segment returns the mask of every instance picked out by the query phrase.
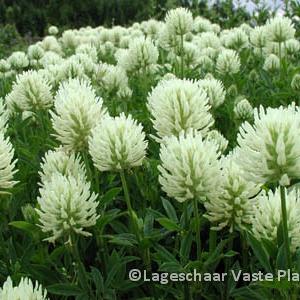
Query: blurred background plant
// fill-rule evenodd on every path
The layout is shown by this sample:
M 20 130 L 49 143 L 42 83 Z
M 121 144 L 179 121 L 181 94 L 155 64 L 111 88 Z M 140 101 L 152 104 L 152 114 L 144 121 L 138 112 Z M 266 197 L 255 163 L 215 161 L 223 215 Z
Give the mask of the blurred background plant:
M 63 28 L 78 28 L 89 25 L 94 26 L 103 25 L 107 26 L 116 25 L 125 25 L 145 20 L 151 18 L 162 19 L 167 10 L 180 6 L 188 7 L 194 14 L 201 15 L 208 18 L 213 22 L 219 23 L 224 28 L 241 25 L 240 24 L 251 19 L 258 24 L 264 23 L 268 17 L 282 8 L 288 7 L 290 15 L 300 17 L 300 6 L 299 2 L 295 0 L 287 1 L 287 4 L 273 0 L 267 0 L 263 1 L 257 0 L 189 0 L 111 0 L 88 0 L 90 1 L 70 0 L 61 1 L 55 0 L 49 0 L 45 1 L 39 0 L 20 0 L 14 1 L 4 0 L 0 0 L 0 31 L 1 43 L 6 44 L 2 36 L 13 34 L 15 30 L 13 25 L 22 36 L 44 36 L 50 23 Z M 8 28 L 5 24 L 9 24 Z

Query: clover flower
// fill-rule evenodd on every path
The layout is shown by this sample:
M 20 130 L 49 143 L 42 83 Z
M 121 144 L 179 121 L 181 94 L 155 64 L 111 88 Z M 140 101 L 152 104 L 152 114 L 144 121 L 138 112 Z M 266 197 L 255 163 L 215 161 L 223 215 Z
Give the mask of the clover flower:
M 173 9 L 169 11 L 168 12 L 165 18 L 165 22 L 167 27 L 168 32 L 173 35 L 183 35 L 189 32 L 193 29 L 193 18 L 192 14 L 189 10 L 185 8 L 179 7 L 180 8 Z
M 280 67 L 280 62 L 279 57 L 274 54 L 270 54 L 265 60 L 263 67 L 264 70 L 269 71 L 274 71 L 279 69 Z
M 228 141 L 219 131 L 215 130 L 210 130 L 212 131 L 209 131 L 206 137 L 207 140 L 210 141 L 214 142 L 216 143 L 218 147 L 218 151 L 221 153 L 225 152 L 226 149 L 228 145 Z
M 40 110 L 46 110 L 53 105 L 53 97 L 51 91 L 51 87 L 47 81 L 39 72 L 35 71 L 27 71 L 17 76 L 17 77 L 12 87 L 12 91 L 6 97 L 6 102 L 9 110 L 14 112 L 16 108 L 23 112 L 25 111 L 36 112 Z
M 86 149 L 91 131 L 101 120 L 106 114 L 106 110 L 102 104 L 102 99 L 96 96 L 95 92 L 88 81 L 76 79 L 69 79 L 69 80 L 61 84 L 55 98 L 55 112 L 51 112 L 53 129 L 55 130 L 54 136 L 62 143 L 67 150 L 80 151 Z
M 250 36 L 250 41 L 254 47 L 259 48 L 261 49 L 265 47 L 267 43 L 267 31 L 265 26 L 257 26 L 251 31 Z
M 151 114 L 153 126 L 160 138 L 162 138 L 166 136 L 177 135 L 183 130 L 194 129 L 199 131 L 204 135 L 208 132 L 209 128 L 213 125 L 214 121 L 212 116 L 209 111 L 210 107 L 208 103 L 209 101 L 206 92 L 195 82 L 184 79 L 173 79 L 165 81 L 161 81 L 151 92 L 148 96 L 147 103 L 147 107 Z
M 45 52 L 43 48 L 39 45 L 38 44 L 34 44 L 29 46 L 27 51 L 28 55 L 28 58 L 31 60 L 38 60 L 42 58 Z
M 56 35 L 60 32 L 59 31 L 57 27 L 52 25 L 52 27 L 51 25 L 48 29 L 48 33 L 51 35 Z
M 118 61 L 118 64 L 125 70 L 129 72 L 140 71 L 144 72 L 151 71 L 157 62 L 158 60 L 159 53 L 157 48 L 149 38 L 148 39 L 142 38 L 137 38 L 130 42 L 128 50 L 126 53 L 125 59 Z
M 204 201 L 217 196 L 218 192 L 218 183 L 220 176 L 220 167 L 218 159 L 219 156 L 218 147 L 214 141 L 203 140 L 201 134 L 191 131 L 187 133 L 181 132 L 178 138 L 174 136 L 165 138 L 160 149 L 160 156 L 161 164 L 157 167 L 160 173 L 159 177 L 159 181 L 163 189 L 169 197 L 175 198 L 177 201 L 182 202 L 193 199 Z
M 122 113 L 121 115 L 114 118 L 105 118 L 98 126 L 93 129 L 91 137 L 89 140 L 89 151 L 94 163 L 95 167 L 101 171 L 117 171 L 142 165 L 143 159 L 145 158 L 147 146 L 147 141 L 145 141 L 145 134 L 143 131 L 142 125 L 137 123 L 130 115 L 127 117 Z
M 80 234 L 86 236 L 91 236 L 91 233 L 85 231 L 85 228 L 95 225 L 99 215 L 97 215 L 96 209 L 98 205 L 96 194 L 90 192 L 90 183 L 83 180 L 79 180 L 71 176 L 65 176 L 58 173 L 54 173 L 49 181 L 44 182 L 43 186 L 39 189 L 40 195 L 37 200 L 39 206 L 36 210 L 39 217 L 40 226 L 43 232 L 51 234 L 51 237 L 44 239 L 50 242 L 53 242 L 59 238 L 64 237 L 70 239 L 72 233 Z
M 105 65 L 105 72 L 102 79 L 102 83 L 103 89 L 110 93 L 122 94 L 123 90 L 129 89 L 127 73 L 125 71 L 122 67 L 113 65 Z
M 10 62 L 9 64 L 8 60 L 4 59 L 0 59 L 0 74 L 3 73 L 5 73 L 9 71 L 11 67 Z
M 208 78 L 210 79 L 203 79 L 198 81 L 198 85 L 205 90 L 209 99 L 209 102 L 212 107 L 215 108 L 219 107 L 224 102 L 226 94 L 226 92 L 223 85 L 221 81 L 213 78 Z
M 254 114 L 252 105 L 250 103 L 247 99 L 244 98 L 237 102 L 234 107 L 234 114 L 236 118 L 236 119 L 245 121 L 246 120 L 250 121 L 251 120 L 253 119 L 253 114 Z
M 29 66 L 29 62 L 28 58 L 24 52 L 20 51 L 15 51 L 17 52 L 14 52 L 9 56 L 7 60 L 10 65 L 12 69 L 17 70 L 23 69 Z
M 78 54 L 84 54 L 88 56 L 92 61 L 92 62 L 96 63 L 98 62 L 97 51 L 96 47 L 90 44 L 80 44 L 76 49 L 75 53 Z
M 5 133 L 7 129 L 7 125 L 9 117 L 9 114 L 5 104 L 3 98 L 0 98 L 0 133 Z
M 295 74 L 292 79 L 291 86 L 293 90 L 298 91 L 300 90 L 300 74 Z M 1 108 L 0 110 L 0 115 L 1 113 Z M 1 125 L 0 127 L 1 129 Z
M 79 156 L 74 154 L 75 153 L 70 153 L 66 152 L 63 148 L 59 148 L 55 150 L 49 150 L 42 159 L 41 170 L 39 173 L 41 180 L 42 186 L 45 182 L 49 182 L 54 174 L 57 173 L 61 174 L 65 176 L 71 176 L 78 180 L 82 179 L 86 179 L 86 173 L 84 165 Z
M 193 25 L 193 30 L 198 33 L 206 32 L 210 32 L 214 31 L 214 28 L 212 23 L 207 19 L 200 16 L 196 16 L 198 17 L 195 17 Z
M 4 133 L 0 131 L 0 194 L 2 189 L 3 190 L 4 190 L 12 188 L 17 182 L 13 180 L 14 174 L 18 171 L 14 168 L 16 167 L 17 160 L 14 160 L 14 150 L 12 145 L 8 138 L 5 138 Z
M 289 39 L 291 40 L 286 41 L 284 45 L 285 50 L 289 55 L 293 55 L 299 52 L 300 48 L 300 42 L 298 40 L 294 39 Z
M 231 30 L 230 31 L 230 32 L 225 35 L 224 38 L 224 45 L 228 48 L 233 49 L 237 51 L 239 51 L 244 48 L 247 48 L 249 43 L 249 39 L 247 34 L 241 29 L 240 28 L 236 28 Z
M 44 288 L 44 292 L 42 286 L 36 281 L 34 286 L 30 278 L 24 277 L 22 277 L 18 285 L 13 287 L 13 283 L 10 277 L 8 277 L 4 283 L 2 288 L 0 288 L 0 299 L 3 300 L 18 300 L 22 299 L 27 300 L 47 300 L 47 292 Z
M 261 193 L 258 197 L 257 205 L 254 210 L 252 218 L 252 233 L 258 240 L 265 239 L 277 243 L 277 239 L 279 227 L 282 220 L 281 200 L 279 188 L 274 191 L 276 192 L 270 191 L 267 193 Z M 295 188 L 289 192 L 285 188 L 286 200 L 288 232 L 290 242 L 290 248 L 293 253 L 300 247 L 300 222 L 299 218 L 300 210 L 300 199 L 299 192 Z
M 296 32 L 291 20 L 287 17 L 277 16 L 273 18 L 268 20 L 266 25 L 267 39 L 271 42 L 282 43 L 290 39 L 294 38 Z
M 212 48 L 218 50 L 221 48 L 221 43 L 220 39 L 215 33 L 211 32 L 203 32 L 199 37 L 196 41 L 197 45 L 201 48 L 199 49 Z
M 61 46 L 57 39 L 53 36 L 47 36 L 42 40 L 41 44 L 42 48 L 46 51 L 51 51 L 57 53 L 57 54 L 61 54 L 62 52 Z
M 63 62 L 63 58 L 58 54 L 54 52 L 50 51 L 46 51 L 43 56 L 39 61 L 39 62 L 44 68 L 49 67 L 49 65 L 55 65 L 59 64 Z
M 235 74 L 239 72 L 240 66 L 240 59 L 238 54 L 236 51 L 229 49 L 225 49 L 220 52 L 220 53 L 217 58 L 216 65 L 217 72 L 223 75 L 228 74 Z
M 234 158 L 234 152 L 221 159 L 222 171 L 222 176 L 220 180 L 221 190 L 218 196 L 204 203 L 207 212 L 204 216 L 214 225 L 213 230 L 220 230 L 226 227 L 231 231 L 235 229 L 244 229 L 252 223 L 252 219 L 254 212 L 254 208 L 258 201 L 257 194 L 259 193 L 260 189 L 258 185 L 245 179 L 243 171 L 236 162 Z
M 287 107 L 271 108 L 264 109 L 262 106 L 259 110 L 254 109 L 254 124 L 251 125 L 247 122 L 243 123 L 240 128 L 237 140 L 239 145 L 239 152 L 238 161 L 243 168 L 248 179 L 260 184 L 276 182 L 284 185 L 288 185 L 290 179 L 296 178 L 300 178 L 300 144 L 297 139 L 300 133 L 300 122 L 299 113 L 293 104 Z

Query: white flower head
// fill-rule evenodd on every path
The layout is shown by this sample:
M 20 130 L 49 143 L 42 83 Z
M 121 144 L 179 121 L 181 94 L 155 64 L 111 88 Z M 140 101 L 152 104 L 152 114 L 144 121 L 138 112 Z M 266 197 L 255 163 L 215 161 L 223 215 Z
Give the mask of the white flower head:
M 211 32 L 203 32 L 199 37 L 196 41 L 197 45 L 201 48 L 199 49 L 212 48 L 218 50 L 221 48 L 221 43 L 220 39 L 215 33 Z
M 242 99 L 238 102 L 235 105 L 234 109 L 234 113 L 235 117 L 239 120 L 247 120 L 249 121 L 253 119 L 253 115 L 254 113 L 253 108 L 249 101 L 248 100 L 244 98 L 245 99 Z
M 229 49 L 223 49 L 219 54 L 217 58 L 216 64 L 217 72 L 218 72 L 223 75 L 228 74 L 235 74 L 239 72 L 241 63 L 240 64 L 240 59 L 238 54 L 236 51 Z
M 214 224 L 214 230 L 220 230 L 226 227 L 231 231 L 235 229 L 244 229 L 251 224 L 255 205 L 257 204 L 258 200 L 256 196 L 259 193 L 260 189 L 258 185 L 250 181 L 246 180 L 243 174 L 243 170 L 239 167 L 234 158 L 234 154 L 230 153 L 229 155 L 221 159 L 222 169 L 222 176 L 220 181 L 221 189 L 220 193 L 217 197 L 213 198 L 209 201 L 205 202 L 205 207 L 207 211 L 206 216 L 207 219 Z
M 226 94 L 226 92 L 223 85 L 221 81 L 213 78 L 208 78 L 210 79 L 203 79 L 198 81 L 198 85 L 205 90 L 209 99 L 209 102 L 212 107 L 215 108 L 219 107 L 224 102 Z
M 5 73 L 9 71 L 11 67 L 10 62 L 9 64 L 8 60 L 4 59 L 0 59 L 0 74 L 3 73 Z
M 244 48 L 247 48 L 249 43 L 249 38 L 247 34 L 241 29 L 239 28 L 235 28 L 225 35 L 224 39 L 224 43 L 225 47 L 239 51 Z
M 257 48 L 261 48 L 261 49 L 265 47 L 267 42 L 267 31 L 265 26 L 257 26 L 251 31 L 250 36 L 250 41 L 253 46 Z
M 49 150 L 42 159 L 41 170 L 39 174 L 41 178 L 41 183 L 43 184 L 51 180 L 53 174 L 57 173 L 61 174 L 65 176 L 71 176 L 78 180 L 82 179 L 85 180 L 86 178 L 86 173 L 84 165 L 79 156 L 74 154 L 75 153 L 70 153 L 66 152 L 63 148 L 59 148 L 55 150 Z
M 61 54 L 62 52 L 61 46 L 57 39 L 53 36 L 47 36 L 42 40 L 41 44 L 42 48 L 46 51 L 50 51 L 58 53 L 56 54 Z
M 228 145 L 228 141 L 219 131 L 215 130 L 210 130 L 212 131 L 209 131 L 206 137 L 207 140 L 211 141 L 216 143 L 218 147 L 218 151 L 222 153 L 225 151 Z
M 55 97 L 55 112 L 51 112 L 52 120 L 52 124 L 55 131 L 54 135 L 64 146 L 67 150 L 80 151 L 86 149 L 91 131 L 101 120 L 106 114 L 106 110 L 102 104 L 102 99 L 96 96 L 95 92 L 88 81 L 76 79 L 70 79 L 63 83 L 62 83 Z
M 151 71 L 152 67 L 157 63 L 159 54 L 157 47 L 154 44 L 151 39 L 142 37 L 141 38 L 137 38 L 130 42 L 128 50 L 125 54 L 127 55 L 123 59 L 118 61 L 118 64 L 124 69 L 129 72 L 139 71 L 144 72 Z
M 291 39 L 287 41 L 286 42 L 284 46 L 285 50 L 289 55 L 293 55 L 299 52 L 300 48 L 300 42 L 296 39 Z
M 19 51 L 15 51 L 17 52 L 14 52 L 9 56 L 7 60 L 10 65 L 12 69 L 17 70 L 24 69 L 24 68 L 28 67 L 29 63 L 28 57 L 27 57 L 26 53 Z
M 102 83 L 103 89 L 110 93 L 112 92 L 117 93 L 121 92 L 129 88 L 128 83 L 128 79 L 127 75 L 125 71 L 122 67 L 113 65 L 105 65 L 105 72 L 102 79 Z
M 80 234 L 86 236 L 91 236 L 90 232 L 85 232 L 85 228 L 94 226 L 99 216 L 97 213 L 96 209 L 98 205 L 96 194 L 90 192 L 90 183 L 83 180 L 79 180 L 71 176 L 65 176 L 58 173 L 54 173 L 50 181 L 46 181 L 43 186 L 39 189 L 40 195 L 37 200 L 39 207 L 36 211 L 39 217 L 40 226 L 43 232 L 49 233 L 51 236 L 45 240 L 52 242 L 61 237 L 69 238 L 72 233 Z
M 32 282 L 31 279 L 30 279 L 26 277 L 22 277 L 18 285 L 13 287 L 13 283 L 10 277 L 8 277 L 6 281 L 4 283 L 2 288 L 0 288 L 0 299 L 3 300 L 17 300 L 21 299 L 28 300 L 47 300 L 47 292 L 44 288 L 44 291 L 42 287 L 38 282 L 35 282 L 35 286 Z
M 122 113 L 121 115 L 114 118 L 105 118 L 98 126 L 93 129 L 91 137 L 89 141 L 89 151 L 92 157 L 95 167 L 101 171 L 117 171 L 142 165 L 144 159 L 146 154 L 147 145 L 147 141 L 145 141 L 145 134 L 143 131 L 142 125 L 137 123 L 130 115 L 127 117 Z
M 197 16 L 194 20 L 193 26 L 193 30 L 197 33 L 208 32 L 215 32 L 216 28 L 216 27 L 214 28 L 212 23 L 207 19 L 200 16 Z
M 290 179 L 296 178 L 300 178 L 300 145 L 298 137 L 300 133 L 300 122 L 299 113 L 293 104 L 287 107 L 271 108 L 264 109 L 262 106 L 259 110 L 254 109 L 254 124 L 250 125 L 247 121 L 241 125 L 237 140 L 239 145 L 238 153 L 239 151 L 238 161 L 244 170 L 248 179 L 254 182 L 262 184 L 274 182 L 280 182 L 283 177 L 285 178 L 284 182 L 287 182 L 286 177 Z
M 4 102 L 4 99 L 0 97 L 0 134 L 3 133 L 5 134 L 6 131 L 8 126 L 7 124 L 9 119 L 9 113 L 6 106 Z
M 177 135 L 183 130 L 195 129 L 199 131 L 204 135 L 207 133 L 214 122 L 213 118 L 209 111 L 210 107 L 208 98 L 206 92 L 195 82 L 184 79 L 171 79 L 162 81 L 154 88 L 148 96 L 147 106 L 152 116 L 152 121 L 154 129 L 156 130 L 159 137 L 162 138 L 166 136 Z
M 268 41 L 273 42 L 282 43 L 290 39 L 294 38 L 295 34 L 296 31 L 292 22 L 292 20 L 287 17 L 279 16 L 277 16 L 273 18 L 268 20 L 266 25 L 267 37 Z
M 267 71 L 274 71 L 279 69 L 280 67 L 280 62 L 279 57 L 274 54 L 269 54 L 271 55 L 268 55 L 264 62 L 263 69 Z
M 173 35 L 183 35 L 189 32 L 193 29 L 193 18 L 192 14 L 189 10 L 185 8 L 179 7 L 180 8 L 173 9 L 169 11 L 168 12 L 165 18 L 165 22 L 167 27 L 168 32 Z
M 46 110 L 50 108 L 53 104 L 53 98 L 50 85 L 46 79 L 37 71 L 27 71 L 17 76 L 16 80 L 13 85 L 12 90 L 6 97 L 6 102 L 8 107 L 10 111 L 14 111 L 16 108 L 22 111 L 36 112 L 40 110 Z
M 29 46 L 27 51 L 29 59 L 32 60 L 38 60 L 42 58 L 45 53 L 44 49 L 39 45 L 38 44 L 34 44 Z
M 3 190 L 4 190 L 12 188 L 17 182 L 13 180 L 14 175 L 17 171 L 15 167 L 16 167 L 17 160 L 14 160 L 14 150 L 12 145 L 8 138 L 5 138 L 3 133 L 0 132 L 0 194 L 2 189 Z
M 51 25 L 48 29 L 48 33 L 51 35 L 56 35 L 60 32 L 59 31 L 57 27 L 52 25 L 52 27 Z
M 160 155 L 161 164 L 158 168 L 160 173 L 159 181 L 163 189 L 169 197 L 175 198 L 177 201 L 182 202 L 196 198 L 198 200 L 204 201 L 214 197 L 218 194 L 218 183 L 220 176 L 220 166 L 218 158 L 220 154 L 218 151 L 218 146 L 213 142 L 207 140 L 203 140 L 201 134 L 191 131 L 187 133 L 181 132 L 178 138 L 174 136 L 165 138 L 161 144 Z
M 300 90 L 300 74 L 298 73 L 299 74 L 295 74 L 292 79 L 291 86 L 293 90 L 298 91 Z M 1 129 L 1 124 L 0 127 Z M 0 110 L 1 111 L 1 108 Z M 1 112 L 0 113 L 1 115 Z
M 264 239 L 277 243 L 277 234 L 281 221 L 282 223 L 281 198 L 279 188 L 277 188 L 274 192 L 270 191 L 267 193 L 261 193 L 258 197 L 258 204 L 255 208 L 252 219 L 252 232 L 255 237 L 259 240 Z M 299 191 L 294 189 L 289 192 L 285 191 L 286 199 L 287 217 L 288 229 L 288 233 L 290 241 L 291 251 L 294 253 L 300 246 L 300 221 L 299 217 L 300 211 L 300 198 Z

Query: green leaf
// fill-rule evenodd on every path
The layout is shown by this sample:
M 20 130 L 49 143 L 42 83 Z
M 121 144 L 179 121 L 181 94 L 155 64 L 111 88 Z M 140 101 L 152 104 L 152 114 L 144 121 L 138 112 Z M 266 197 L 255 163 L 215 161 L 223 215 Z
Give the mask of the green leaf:
M 104 293 L 104 282 L 103 277 L 101 273 L 98 268 L 92 267 L 91 268 L 91 276 L 96 287 L 96 289 L 99 295 Z
M 251 234 L 247 233 L 246 232 L 247 238 L 247 239 L 255 255 L 261 264 L 267 272 L 272 272 L 272 269 L 269 261 L 269 257 L 268 253 L 262 243 L 255 239 Z
M 143 229 L 145 236 L 146 236 L 152 233 L 153 231 L 153 227 L 154 219 L 153 215 L 152 215 L 149 213 L 147 213 L 145 217 L 144 224 L 144 229 Z
M 39 231 L 39 227 L 33 224 L 29 223 L 25 221 L 14 221 L 9 223 L 10 226 L 17 228 L 25 232 L 35 238 L 38 236 Z
M 180 251 L 180 255 L 183 259 L 184 258 L 188 259 L 191 248 L 193 238 L 193 234 L 192 231 L 188 231 L 185 236 L 181 239 Z
M 70 296 L 76 296 L 81 294 L 85 292 L 78 287 L 78 286 L 71 284 L 54 284 L 52 285 L 51 285 L 46 288 L 49 293 L 57 295 Z
M 227 252 L 222 256 L 228 258 L 233 257 L 239 254 L 238 252 L 231 250 Z
M 101 197 L 99 205 L 101 207 L 103 207 L 107 205 L 112 201 L 113 201 L 118 194 L 122 191 L 122 188 L 118 187 L 114 188 L 113 188 L 108 191 Z
M 166 212 L 168 217 L 176 223 L 178 223 L 178 220 L 176 212 L 174 208 L 170 202 L 166 199 L 162 197 L 161 196 L 163 206 Z
M 160 218 L 156 219 L 162 226 L 168 230 L 173 231 L 179 231 L 181 230 L 180 226 L 173 221 L 167 218 Z

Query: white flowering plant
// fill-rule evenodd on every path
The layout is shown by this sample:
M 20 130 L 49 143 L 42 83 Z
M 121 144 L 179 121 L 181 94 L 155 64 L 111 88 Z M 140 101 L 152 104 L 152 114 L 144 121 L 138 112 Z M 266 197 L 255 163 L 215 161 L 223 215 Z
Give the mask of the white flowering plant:
M 294 20 L 287 16 L 276 16 L 263 23 L 254 18 L 249 22 L 226 28 L 192 12 L 187 7 L 168 10 L 162 20 L 150 19 L 129 26 L 91 27 L 64 30 L 54 25 L 48 27 L 47 35 L 23 51 L 15 51 L 0 61 L 0 299 L 19 300 L 64 299 L 88 300 L 106 299 L 299 299 L 299 282 L 286 280 L 253 283 L 228 277 L 221 281 L 201 282 L 170 282 L 166 285 L 156 281 L 136 280 L 129 277 L 130 269 L 137 269 L 149 275 L 153 272 L 187 274 L 191 272 L 232 274 L 232 270 L 245 273 L 262 272 L 275 276 L 276 272 L 289 270 L 298 275 L 300 271 L 300 76 L 299 33 Z

